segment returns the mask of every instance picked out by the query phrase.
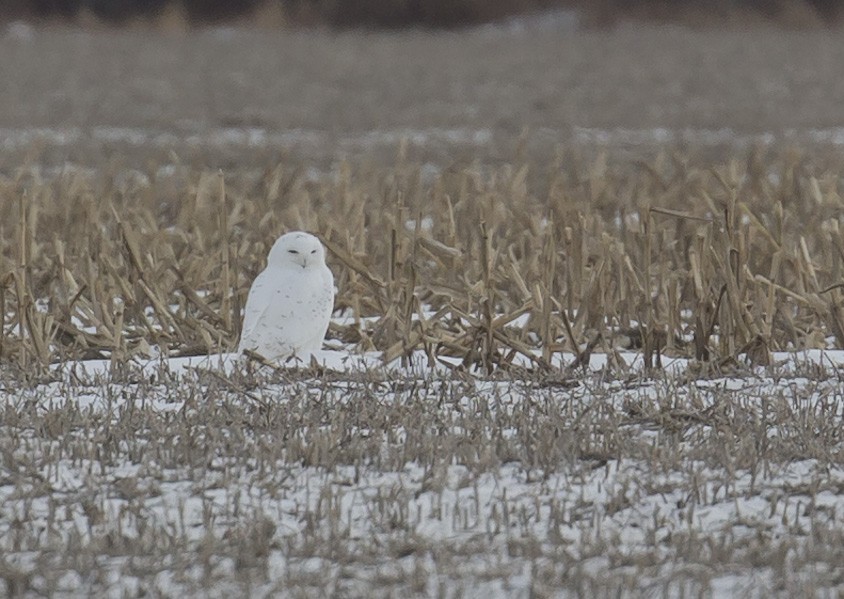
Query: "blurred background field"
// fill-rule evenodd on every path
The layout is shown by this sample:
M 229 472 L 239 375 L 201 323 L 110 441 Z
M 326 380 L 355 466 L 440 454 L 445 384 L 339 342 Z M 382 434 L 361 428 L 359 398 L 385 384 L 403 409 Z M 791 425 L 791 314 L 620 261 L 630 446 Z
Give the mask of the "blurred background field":
M 257 28 L 233 20 L 193 29 L 88 26 L 83 18 L 8 23 L 1 38 L 0 89 L 0 168 L 10 168 L 35 151 L 39 164 L 97 163 L 112 159 L 168 161 L 169 151 L 212 167 L 249 161 L 255 154 L 302 157 L 325 165 L 344 157 L 388 161 L 404 139 L 411 159 L 446 164 L 456 160 L 511 161 L 517 151 L 543 162 L 562 144 L 605 148 L 618 156 L 670 145 L 696 153 L 716 148 L 796 142 L 799 147 L 841 144 L 844 48 L 838 28 L 786 28 L 767 22 L 745 22 L 746 27 L 684 28 L 651 22 L 625 21 L 611 28 L 583 27 L 575 13 L 538 13 L 470 28 L 425 30 Z

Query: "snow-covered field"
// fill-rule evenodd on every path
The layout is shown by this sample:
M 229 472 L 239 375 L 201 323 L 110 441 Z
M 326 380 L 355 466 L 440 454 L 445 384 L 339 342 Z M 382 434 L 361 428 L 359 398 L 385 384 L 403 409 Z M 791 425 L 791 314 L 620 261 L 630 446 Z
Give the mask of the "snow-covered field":
M 0 38 L 0 305 L 0 596 L 375 597 L 838 596 L 844 594 L 844 352 L 773 353 L 770 367 L 746 366 L 741 351 L 777 349 L 843 347 L 841 154 L 844 45 L 835 31 L 690 30 L 641 24 L 606 30 L 583 28 L 558 19 L 455 32 L 283 32 L 199 29 L 177 34 L 136 30 L 11 29 Z M 139 360 L 138 356 L 236 346 L 239 306 L 273 235 L 295 227 L 323 233 L 334 245 L 338 303 L 331 347 L 304 364 L 274 368 L 225 356 Z M 583 348 L 596 324 L 610 328 L 657 324 L 685 355 L 711 355 L 709 366 L 664 357 L 661 369 L 646 370 L 640 353 L 592 354 L 589 368 L 572 370 L 573 356 L 554 353 L 549 373 L 521 359 L 540 345 Z M 499 353 L 492 314 L 520 326 L 493 374 L 463 370 L 450 358 L 383 364 L 377 354 L 357 354 L 341 347 L 404 351 L 409 338 L 470 359 L 480 340 Z M 66 362 L 34 370 L 63 356 L 109 356 L 115 361 Z M 416 318 L 431 297 L 453 312 Z M 488 306 L 488 322 L 465 317 Z
M 113 370 L 104 362 L 65 364 L 29 388 L 9 378 L 4 383 L 4 425 L 0 430 L 0 572 L 7 594 L 69 596 L 267 596 L 272 594 L 359 596 L 682 596 L 834 595 L 844 590 L 844 474 L 842 444 L 842 353 L 775 354 L 775 365 L 701 380 L 680 360 L 646 377 L 633 353 L 621 355 L 630 368 L 623 374 L 595 355 L 590 370 L 571 378 L 484 376 L 422 366 L 379 365 L 376 359 L 325 350 L 308 368 L 273 369 L 221 356 L 152 362 Z

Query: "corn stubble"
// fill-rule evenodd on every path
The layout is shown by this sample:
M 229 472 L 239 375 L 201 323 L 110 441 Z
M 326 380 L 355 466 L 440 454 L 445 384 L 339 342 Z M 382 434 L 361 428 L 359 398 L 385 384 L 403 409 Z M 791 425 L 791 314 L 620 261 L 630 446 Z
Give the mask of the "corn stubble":
M 344 164 L 318 181 L 295 166 L 268 164 L 260 175 L 187 169 L 181 187 L 157 179 L 152 168 L 142 181 L 127 184 L 111 171 L 93 175 L 70 171 L 47 182 L 25 167 L 0 181 L 2 235 L 0 360 L 26 370 L 69 359 L 109 358 L 118 363 L 158 348 L 167 356 L 233 351 L 239 334 L 240 312 L 250 284 L 278 233 L 288 229 L 314 230 L 325 240 L 339 290 L 335 310 L 356 317 L 353 326 L 332 325 L 328 337 L 364 351 L 380 351 L 387 362 L 422 350 L 432 363 L 444 356 L 460 357 L 463 365 L 490 371 L 510 368 L 516 355 L 526 356 L 539 371 L 582 364 L 593 351 L 610 352 L 624 345 L 641 349 L 649 366 L 659 366 L 661 354 L 694 357 L 706 370 L 733 362 L 741 355 L 754 364 L 768 364 L 771 350 L 844 346 L 841 282 L 842 234 L 838 171 L 821 169 L 794 152 L 772 157 L 759 152 L 739 153 L 715 165 L 668 152 L 646 162 L 609 162 L 605 155 L 563 154 L 550 165 L 453 166 L 423 185 L 418 167 L 401 160 L 385 169 Z M 576 359 L 565 364 L 560 352 L 573 352 Z
M 706 375 L 769 362 L 771 350 L 841 346 L 841 203 L 836 156 L 737 152 L 717 164 L 678 152 L 634 162 L 571 151 L 547 165 L 452 166 L 432 182 L 403 158 L 385 168 L 343 163 L 320 179 L 291 163 L 217 171 L 180 167 L 178 182 L 156 167 L 131 180 L 117 172 L 69 172 L 49 181 L 27 167 L 0 181 L 2 366 L 5 399 L 0 430 L 0 530 L 0 585 L 9 594 L 105 593 L 346 595 L 464 593 L 529 585 L 529 594 L 545 597 L 561 591 L 596 596 L 661 589 L 664 594 L 707 593 L 718 576 L 764 572 L 753 583 L 803 596 L 841 587 L 842 533 L 837 509 L 822 502 L 841 495 L 841 373 L 821 363 L 788 374 L 775 363 L 733 389 Z M 163 361 L 152 374 L 132 360 L 160 350 L 169 356 L 233 351 L 247 290 L 279 231 L 314 230 L 324 239 L 339 290 L 336 310 L 356 317 L 352 324 L 332 324 L 327 344 L 380 353 L 390 362 L 420 351 L 433 363 L 451 355 L 454 371 L 284 369 L 252 362 L 227 374 L 196 368 L 177 378 Z M 107 377 L 76 375 L 40 377 L 50 363 L 108 357 L 114 364 Z M 638 347 L 651 369 L 647 378 L 627 372 L 618 346 Z M 593 352 L 606 352 L 621 375 L 577 372 Z M 698 365 L 678 375 L 658 371 L 661 355 L 688 355 Z M 716 509 L 724 521 L 708 527 L 698 522 Z

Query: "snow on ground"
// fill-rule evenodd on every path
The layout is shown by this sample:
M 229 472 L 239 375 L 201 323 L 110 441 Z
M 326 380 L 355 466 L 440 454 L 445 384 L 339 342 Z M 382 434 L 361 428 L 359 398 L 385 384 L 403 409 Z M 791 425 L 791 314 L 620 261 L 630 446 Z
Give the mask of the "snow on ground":
M 4 423 L 0 431 L 0 570 L 8 593 L 121 596 L 125 594 L 266 595 L 290 590 L 305 595 L 459 594 L 470 597 L 625 593 L 657 595 L 704 594 L 720 596 L 790 591 L 841 592 L 844 557 L 844 484 L 839 431 L 844 415 L 840 377 L 844 353 L 820 352 L 775 356 L 779 366 L 735 376 L 699 380 L 684 378 L 685 362 L 650 378 L 636 371 L 637 355 L 623 356 L 634 368 L 620 377 L 610 372 L 602 356 L 593 357 L 591 371 L 565 383 L 451 372 L 448 368 L 426 369 L 422 360 L 409 366 L 379 365 L 377 357 L 325 350 L 314 357 L 320 369 L 270 368 L 242 363 L 232 355 L 152 361 L 131 369 L 111 369 L 106 361 L 58 366 L 50 381 L 33 386 L 5 384 Z
M 490 145 L 496 141 L 496 132 L 488 128 L 395 128 L 340 134 L 318 129 L 296 129 L 276 130 L 260 127 L 230 127 L 210 128 L 196 124 L 186 124 L 184 131 L 138 127 L 113 127 L 109 126 L 79 127 L 0 128 L 0 148 L 10 151 L 42 143 L 58 147 L 70 147 L 84 141 L 111 144 L 124 144 L 130 147 L 156 147 L 169 148 L 176 145 L 198 148 L 290 148 L 331 144 L 344 152 L 356 152 L 381 147 L 395 148 L 402 143 L 418 146 L 437 144 L 464 145 L 474 147 Z M 575 127 L 572 131 L 543 127 L 534 132 L 539 138 L 570 139 L 577 144 L 624 146 L 653 146 L 669 144 L 692 144 L 703 147 L 718 146 L 744 147 L 754 145 L 772 145 L 778 141 L 793 142 L 797 141 L 836 146 L 844 145 L 844 127 L 789 129 L 778 133 L 768 132 L 745 134 L 730 128 L 712 129 L 658 127 L 641 129 L 619 128 L 610 129 Z

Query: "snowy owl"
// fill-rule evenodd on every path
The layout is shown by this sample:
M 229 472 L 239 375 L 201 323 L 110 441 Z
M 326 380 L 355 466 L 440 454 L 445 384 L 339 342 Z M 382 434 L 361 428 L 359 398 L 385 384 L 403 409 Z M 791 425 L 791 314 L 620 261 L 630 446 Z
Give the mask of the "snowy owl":
M 279 360 L 321 349 L 333 308 L 334 296 L 334 278 L 325 261 L 325 250 L 318 237 L 296 230 L 281 236 L 274 244 L 268 255 L 267 267 L 256 278 L 250 290 L 246 304 L 241 337 L 238 352 L 253 351 L 270 360 Z

